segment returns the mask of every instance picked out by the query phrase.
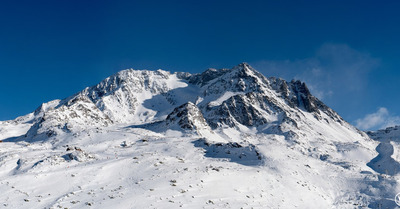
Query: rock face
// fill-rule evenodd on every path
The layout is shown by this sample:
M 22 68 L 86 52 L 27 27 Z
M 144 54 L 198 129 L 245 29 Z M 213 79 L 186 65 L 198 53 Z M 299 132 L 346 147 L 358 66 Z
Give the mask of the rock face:
M 223 125 L 227 125 L 231 127 L 240 124 L 247 126 L 258 126 L 270 123 L 279 116 L 288 121 L 291 121 L 287 113 L 300 110 L 311 113 L 316 117 L 322 119 L 322 114 L 327 116 L 334 121 L 340 122 L 344 122 L 340 116 L 316 98 L 312 96 L 305 83 L 298 81 L 287 82 L 281 79 L 272 77 L 268 79 L 245 63 L 243 63 L 231 69 L 224 69 L 218 70 L 214 69 L 210 69 L 200 74 L 190 75 L 186 77 L 190 84 L 199 85 L 201 92 L 198 97 L 202 98 L 202 102 L 198 104 L 205 116 L 207 120 L 213 128 Z
M 167 116 L 166 121 L 166 122 L 168 126 L 177 125 L 181 128 L 186 130 L 190 130 L 209 129 L 209 127 L 201 112 L 196 105 L 191 102 L 188 102 L 176 108 L 175 108 L 173 112 Z

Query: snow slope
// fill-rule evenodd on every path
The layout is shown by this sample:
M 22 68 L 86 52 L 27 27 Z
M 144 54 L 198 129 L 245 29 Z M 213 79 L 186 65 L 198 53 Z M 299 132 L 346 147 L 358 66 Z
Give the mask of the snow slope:
M 305 84 L 299 81 L 288 82 L 278 78 L 267 78 L 245 63 L 230 69 L 210 69 L 200 74 L 178 73 L 172 74 L 166 71 L 124 70 L 68 98 L 47 103 L 38 108 L 35 112 L 16 120 L 0 123 L 3 141 L 0 145 L 0 198 L 4 208 L 173 208 L 359 208 L 395 207 L 394 196 L 399 190 L 397 172 L 383 173 L 377 167 L 378 163 L 392 165 L 399 160 L 385 156 L 375 157 L 391 147 L 384 146 L 376 149 L 379 143 L 343 120 L 339 115 L 312 95 Z M 392 153 L 397 154 L 397 147 L 393 146 Z

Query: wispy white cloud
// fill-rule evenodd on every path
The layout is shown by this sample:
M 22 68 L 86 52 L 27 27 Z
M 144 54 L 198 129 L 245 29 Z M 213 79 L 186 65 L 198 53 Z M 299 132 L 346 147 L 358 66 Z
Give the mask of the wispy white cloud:
M 380 107 L 375 113 L 368 114 L 363 118 L 356 120 L 356 127 L 363 130 L 374 130 L 381 129 L 400 124 L 400 117 L 391 115 L 388 110 L 384 107 Z
M 368 53 L 359 51 L 352 48 L 345 44 L 336 44 L 328 43 L 321 46 L 312 57 L 296 60 L 267 61 L 267 60 L 251 63 L 254 67 L 268 76 L 276 76 L 288 79 L 298 79 L 306 82 L 312 93 L 316 96 L 321 99 L 329 98 L 335 95 L 339 95 L 345 93 L 354 93 L 362 90 L 368 83 L 368 74 L 379 65 L 379 59 L 373 57 Z

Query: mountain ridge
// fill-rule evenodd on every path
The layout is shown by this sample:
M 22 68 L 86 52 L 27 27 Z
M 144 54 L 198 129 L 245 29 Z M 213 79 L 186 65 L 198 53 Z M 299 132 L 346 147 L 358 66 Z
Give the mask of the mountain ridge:
M 60 114 L 53 114 L 54 120 L 59 121 L 48 126 L 68 131 L 76 124 L 89 124 L 101 126 L 107 126 L 113 123 L 123 123 L 135 121 L 136 124 L 140 124 L 163 120 L 175 107 L 188 101 L 196 104 L 205 115 L 210 111 L 224 115 L 223 119 L 204 118 L 214 128 L 223 125 L 235 126 L 236 121 L 241 125 L 265 124 L 269 121 L 259 113 L 265 111 L 271 111 L 270 105 L 275 112 L 286 112 L 279 108 L 287 105 L 291 108 L 298 108 L 309 112 L 322 119 L 320 112 L 321 111 L 340 123 L 345 122 L 339 115 L 312 95 L 305 84 L 299 81 L 287 82 L 281 79 L 271 78 L 269 80 L 246 63 L 242 63 L 231 69 L 210 69 L 200 74 L 191 74 L 185 73 L 186 77 L 182 81 L 178 78 L 181 73 L 172 74 L 166 71 L 146 71 L 124 70 L 105 79 L 95 86 L 89 87 L 74 95 L 63 100 L 56 106 L 52 107 L 51 111 L 58 109 Z M 181 92 L 173 92 L 176 90 L 189 88 L 198 90 L 197 95 L 184 95 L 182 99 L 176 99 Z M 268 105 L 264 102 L 259 109 L 248 103 L 253 102 L 257 97 L 259 101 L 268 101 Z M 238 113 L 233 112 L 229 108 L 240 104 L 244 109 Z M 211 106 L 212 100 L 219 98 L 222 105 Z M 296 123 L 292 118 L 285 116 L 285 121 L 291 121 L 296 127 Z M 221 99 L 227 92 L 233 92 L 225 100 Z M 60 115 L 64 111 L 69 111 L 69 117 Z M 71 117 L 81 119 L 84 121 L 69 120 Z M 169 111 L 160 114 L 162 107 Z M 37 124 L 35 129 L 40 129 L 44 125 Z M 150 103 L 150 108 L 144 105 L 146 100 Z M 283 103 L 275 99 L 280 97 L 284 99 Z M 59 133 L 59 130 L 51 130 L 52 134 Z M 34 136 L 35 131 L 30 131 L 30 137 Z M 68 120 L 64 125 L 57 122 Z M 158 97 L 158 101 L 151 98 Z M 154 109 L 152 109 L 155 105 L 160 105 Z M 50 116 L 42 117 L 44 120 Z M 244 115 L 246 119 L 240 118 Z M 233 117 L 224 117 L 228 115 Z

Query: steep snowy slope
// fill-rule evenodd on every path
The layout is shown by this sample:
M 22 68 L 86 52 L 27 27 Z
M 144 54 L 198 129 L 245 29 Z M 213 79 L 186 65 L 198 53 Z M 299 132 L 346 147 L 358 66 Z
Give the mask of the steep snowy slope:
M 201 74 L 171 73 L 164 71 L 124 70 L 66 99 L 45 104 L 20 122 L 15 121 L 13 129 L 17 131 L 13 134 L 3 121 L 0 127 L 9 137 L 0 147 L 0 181 L 1 201 L 5 202 L 3 206 L 12 208 L 53 207 L 79 208 L 93 206 L 97 208 L 164 208 L 169 207 L 204 208 L 329 208 L 396 207 L 393 198 L 398 188 L 396 173 L 388 175 L 381 172 L 370 163 L 378 154 L 375 149 L 378 143 L 342 119 L 338 114 L 312 95 L 305 84 L 299 81 L 288 82 L 278 78 L 267 78 L 245 63 L 230 69 L 209 69 Z

